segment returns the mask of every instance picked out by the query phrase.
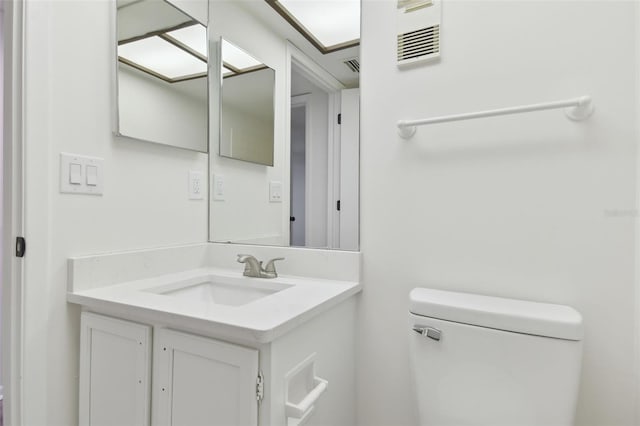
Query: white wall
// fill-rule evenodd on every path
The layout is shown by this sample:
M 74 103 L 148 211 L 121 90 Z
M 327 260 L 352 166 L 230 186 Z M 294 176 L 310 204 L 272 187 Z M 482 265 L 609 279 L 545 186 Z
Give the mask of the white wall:
M 121 134 L 130 137 L 204 152 L 208 150 L 207 87 L 207 78 L 202 78 L 174 83 L 169 83 L 126 65 L 118 63 L 119 119 L 119 130 Z
M 207 241 L 207 201 L 188 201 L 187 182 L 189 170 L 207 171 L 207 155 L 159 145 L 114 138 L 111 132 L 111 80 L 113 37 L 110 31 L 112 1 L 59 1 L 45 2 L 27 0 L 26 5 L 25 110 L 25 133 L 26 237 L 29 247 L 25 258 L 26 272 L 24 315 L 25 340 L 24 373 L 24 417 L 22 425 L 77 425 L 77 387 L 79 340 L 79 309 L 66 303 L 67 257 L 108 251 Z M 100 197 L 63 194 L 58 193 L 59 155 L 61 151 L 104 157 L 105 176 L 104 195 Z
M 412 287 L 422 286 L 566 304 L 583 312 L 586 330 L 583 369 L 577 419 L 578 425 L 634 425 L 634 338 L 638 328 L 634 321 L 634 292 L 637 107 L 635 85 L 637 42 L 634 32 L 637 2 L 609 1 L 452 1 L 443 3 L 442 61 L 401 71 L 395 66 L 395 0 L 363 2 L 361 98 L 361 244 L 365 289 L 360 300 L 358 393 L 360 426 L 417 424 L 408 365 L 407 296 Z M 585 94 L 593 95 L 597 113 L 586 123 L 572 123 L 557 111 L 422 127 L 411 141 L 399 140 L 394 123 L 399 119 L 416 118 L 568 98 Z
M 225 78 L 223 82 L 221 118 L 220 154 L 225 156 L 261 164 L 273 164 L 274 137 L 273 90 L 275 73 L 269 69 L 262 70 L 233 76 Z
M 212 19 L 211 38 L 216 39 L 220 36 L 247 52 L 266 65 L 275 70 L 274 166 L 270 167 L 218 156 L 216 142 L 212 148 L 210 168 L 211 173 L 224 176 L 225 201 L 211 201 L 210 228 L 211 240 L 283 245 L 289 245 L 289 170 L 289 151 L 284 142 L 287 129 L 285 125 L 285 89 L 286 41 L 275 34 L 262 23 L 232 1 L 212 1 L 210 15 Z M 282 181 L 284 199 L 282 203 L 269 203 L 269 181 Z M 219 130 L 212 127 L 212 136 Z

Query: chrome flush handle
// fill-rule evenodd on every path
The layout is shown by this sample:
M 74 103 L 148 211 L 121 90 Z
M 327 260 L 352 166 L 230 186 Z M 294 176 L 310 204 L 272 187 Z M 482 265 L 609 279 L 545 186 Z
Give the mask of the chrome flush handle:
M 426 327 L 414 326 L 413 329 L 415 332 L 423 336 L 425 336 L 436 341 L 440 341 L 442 335 L 442 331 L 438 329 L 431 327 Z

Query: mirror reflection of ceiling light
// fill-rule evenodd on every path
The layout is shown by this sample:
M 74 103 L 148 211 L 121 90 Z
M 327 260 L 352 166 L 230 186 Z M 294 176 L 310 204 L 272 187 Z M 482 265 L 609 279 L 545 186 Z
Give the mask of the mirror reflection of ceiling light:
M 206 29 L 202 24 L 197 24 L 191 26 L 172 31 L 166 33 L 166 35 L 174 39 L 197 52 L 205 58 L 208 58 L 207 39 Z
M 119 61 L 141 71 L 163 80 L 169 83 L 173 83 L 207 76 L 207 38 L 206 27 L 195 21 L 188 21 L 164 30 L 154 31 L 146 35 L 138 36 L 119 41 L 118 46 L 118 55 Z
M 294 27 L 323 53 L 327 53 L 344 48 L 350 47 L 358 44 L 360 36 L 360 0 L 265 0 Z
M 206 74 L 207 70 L 207 64 L 184 50 L 157 36 L 138 40 L 118 46 L 118 56 L 167 78 L 173 80 L 204 73 Z
M 262 63 L 251 56 L 239 48 L 223 39 L 222 42 L 222 58 L 223 62 L 240 71 L 251 68 L 262 66 Z

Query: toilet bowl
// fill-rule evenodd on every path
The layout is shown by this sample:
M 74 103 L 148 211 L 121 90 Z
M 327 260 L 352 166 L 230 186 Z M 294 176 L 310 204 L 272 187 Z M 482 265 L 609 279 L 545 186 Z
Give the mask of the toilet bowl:
M 583 328 L 581 315 L 572 307 L 420 288 L 416 288 L 410 293 L 409 332 L 412 375 L 421 426 L 571 426 L 573 422 L 578 391 L 581 365 Z

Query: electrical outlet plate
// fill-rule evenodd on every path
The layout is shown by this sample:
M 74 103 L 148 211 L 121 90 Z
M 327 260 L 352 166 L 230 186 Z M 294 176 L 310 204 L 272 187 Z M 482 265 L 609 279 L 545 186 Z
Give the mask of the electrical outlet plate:
M 225 201 L 225 190 L 224 177 L 221 175 L 213 175 L 212 192 L 212 199 L 215 201 Z
M 188 187 L 189 194 L 189 199 L 194 200 L 200 200 L 204 199 L 205 188 L 204 173 L 201 171 L 189 171 L 189 189 Z
M 272 202 L 277 203 L 281 203 L 282 201 L 282 183 L 278 181 L 271 181 L 269 185 L 269 201 Z

